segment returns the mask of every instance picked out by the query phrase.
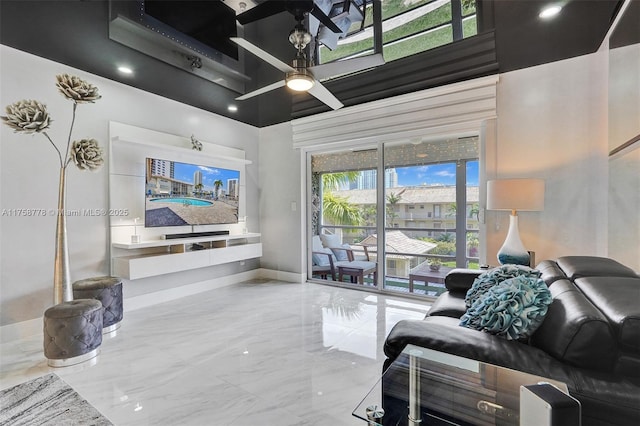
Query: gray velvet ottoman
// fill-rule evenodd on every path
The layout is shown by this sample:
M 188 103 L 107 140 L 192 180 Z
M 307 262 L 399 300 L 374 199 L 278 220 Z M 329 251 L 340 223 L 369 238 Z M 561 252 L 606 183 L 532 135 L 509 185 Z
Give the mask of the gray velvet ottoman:
M 73 291 L 74 299 L 94 299 L 100 301 L 103 307 L 103 334 L 112 333 L 120 327 L 120 323 L 123 318 L 123 302 L 122 281 L 119 277 L 105 276 L 80 280 L 73 283 Z
M 54 367 L 62 367 L 77 364 L 95 357 L 98 353 L 98 348 L 102 342 L 102 305 L 98 300 L 81 299 L 61 303 L 46 310 L 44 314 L 44 353 L 48 361 L 48 365 Z

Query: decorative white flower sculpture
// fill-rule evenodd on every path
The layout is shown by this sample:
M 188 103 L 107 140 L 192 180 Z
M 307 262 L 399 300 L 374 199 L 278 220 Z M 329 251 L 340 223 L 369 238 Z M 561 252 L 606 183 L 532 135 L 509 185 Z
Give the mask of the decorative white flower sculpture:
M 81 170 L 97 170 L 104 163 L 102 150 L 95 139 L 83 139 L 71 142 L 71 138 L 78 104 L 92 103 L 101 98 L 98 92 L 98 88 L 77 77 L 66 74 L 56 75 L 56 86 L 62 95 L 73 102 L 73 113 L 66 148 L 63 153 L 46 132 L 52 122 L 47 110 L 46 105 L 35 100 L 21 100 L 6 107 L 6 115 L 0 117 L 6 125 L 13 129 L 15 133 L 23 133 L 27 134 L 42 133 L 57 152 L 60 166 L 59 194 L 58 199 L 56 245 L 54 272 L 54 304 L 66 301 L 74 300 L 70 278 L 66 229 L 65 200 L 66 196 L 66 185 L 65 181 L 67 166 L 72 162 Z

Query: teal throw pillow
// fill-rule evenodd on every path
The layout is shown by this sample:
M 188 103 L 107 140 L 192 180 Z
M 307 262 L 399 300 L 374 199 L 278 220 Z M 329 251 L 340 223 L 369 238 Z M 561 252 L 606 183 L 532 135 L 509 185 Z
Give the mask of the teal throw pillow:
M 510 340 L 527 339 L 540 326 L 552 301 L 551 293 L 543 280 L 537 277 L 517 276 L 508 279 L 492 287 L 474 301 L 472 305 L 461 318 L 460 325 L 469 328 L 490 333 Z
M 507 264 L 487 271 L 481 274 L 475 279 L 473 284 L 466 294 L 465 301 L 467 308 L 471 307 L 476 300 L 492 287 L 502 282 L 507 279 L 520 276 L 539 278 L 541 276 L 541 272 L 526 266 L 511 264 Z

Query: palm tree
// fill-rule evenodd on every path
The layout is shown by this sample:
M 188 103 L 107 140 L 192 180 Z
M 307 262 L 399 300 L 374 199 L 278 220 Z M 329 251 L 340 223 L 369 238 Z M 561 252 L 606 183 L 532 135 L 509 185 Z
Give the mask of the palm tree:
M 328 173 L 322 174 L 322 179 L 323 191 L 329 191 L 338 190 L 342 184 L 355 181 L 359 176 L 360 173 L 356 171 L 345 171 L 347 172 Z
M 195 185 L 194 188 L 196 192 L 196 194 L 200 193 L 200 194 L 202 193 L 203 185 L 202 183 L 199 183 Z
M 322 174 L 322 185 L 323 189 L 322 210 L 323 218 L 328 221 L 334 224 L 345 225 L 359 225 L 363 223 L 363 218 L 359 209 L 354 205 L 350 204 L 348 198 L 335 196 L 332 191 L 338 190 L 344 184 L 356 180 L 360 173 L 356 171 L 345 171 L 347 172 L 328 173 Z
M 214 181 L 213 186 L 214 184 L 215 192 L 215 198 L 217 199 L 219 195 L 219 191 L 222 186 L 223 186 L 223 182 L 222 181 L 218 179 L 219 180 Z
M 346 197 L 339 197 L 330 192 L 325 192 L 323 195 L 323 203 L 322 207 L 323 213 L 323 218 L 335 224 L 344 225 L 358 225 L 362 224 L 363 220 L 360 209 L 356 206 L 350 203 Z
M 391 192 L 386 196 L 387 206 L 386 211 L 387 217 L 387 221 L 390 227 L 395 227 L 395 219 L 399 216 L 395 212 L 395 207 L 397 203 L 401 201 L 403 192 L 404 194 L 405 188 L 398 193 Z

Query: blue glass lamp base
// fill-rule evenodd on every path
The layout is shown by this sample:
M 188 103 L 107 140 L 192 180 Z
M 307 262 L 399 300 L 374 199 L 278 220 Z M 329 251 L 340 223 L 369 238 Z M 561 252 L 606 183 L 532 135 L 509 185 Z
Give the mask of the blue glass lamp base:
M 517 253 L 505 253 L 499 252 L 497 257 L 500 264 L 504 265 L 505 264 L 513 264 L 529 266 L 530 264 L 530 257 L 528 253 L 523 254 Z
M 513 264 L 529 266 L 530 262 L 530 255 L 522 243 L 518 231 L 518 216 L 513 213 L 510 217 L 510 221 L 508 233 L 505 242 L 497 253 L 497 257 L 500 264 Z

